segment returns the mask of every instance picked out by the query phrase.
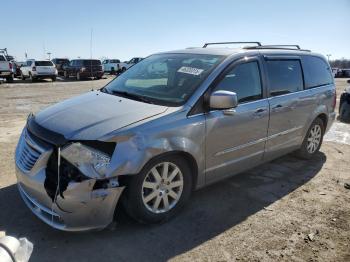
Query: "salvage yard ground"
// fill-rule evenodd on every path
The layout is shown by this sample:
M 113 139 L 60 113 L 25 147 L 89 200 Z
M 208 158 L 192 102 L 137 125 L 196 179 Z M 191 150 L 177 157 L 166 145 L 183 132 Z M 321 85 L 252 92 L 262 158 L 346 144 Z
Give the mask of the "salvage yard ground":
M 0 84 L 0 231 L 5 231 L 9 235 L 27 238 L 34 243 L 34 250 L 31 261 L 222 261 L 350 261 L 350 190 L 345 187 L 345 183 L 350 183 L 350 125 L 337 122 L 327 136 L 319 154 L 310 161 L 303 161 L 289 155 L 201 190 L 194 193 L 189 203 L 177 217 L 165 224 L 150 226 L 140 225 L 130 220 L 122 211 L 118 213 L 116 225 L 100 232 L 80 233 L 67 233 L 54 230 L 37 219 L 25 206 L 17 192 L 13 157 L 16 144 L 27 115 L 62 100 L 102 86 L 110 80 L 110 78 L 96 81 L 58 81 L 54 83 L 44 81 L 36 83 L 17 81 L 13 84 Z M 346 79 L 336 79 L 338 98 L 346 85 Z

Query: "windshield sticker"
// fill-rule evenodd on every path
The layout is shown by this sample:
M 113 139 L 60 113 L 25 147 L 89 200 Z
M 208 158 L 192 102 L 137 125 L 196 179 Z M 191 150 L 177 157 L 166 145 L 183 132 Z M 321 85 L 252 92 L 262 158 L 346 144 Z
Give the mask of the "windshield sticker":
M 191 67 L 182 66 L 177 72 L 189 74 L 198 76 L 199 75 L 205 70 Z

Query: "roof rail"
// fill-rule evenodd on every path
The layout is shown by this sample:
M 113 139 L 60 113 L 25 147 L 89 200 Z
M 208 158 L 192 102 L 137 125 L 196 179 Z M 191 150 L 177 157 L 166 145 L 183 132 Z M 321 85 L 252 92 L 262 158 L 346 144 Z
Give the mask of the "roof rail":
M 203 48 L 205 48 L 209 45 L 214 45 L 229 44 L 255 44 L 258 46 L 256 47 L 261 46 L 262 46 L 260 42 L 215 42 L 211 43 L 205 43 L 203 46 Z
M 309 50 L 305 49 L 301 49 L 299 45 L 262 45 L 260 46 L 252 46 L 244 47 L 244 49 L 275 49 L 290 50 L 294 50 L 301 51 L 312 52 Z
M 0 53 L 4 53 L 7 57 L 8 56 L 7 49 L 8 48 L 3 48 L 5 49 L 0 49 Z

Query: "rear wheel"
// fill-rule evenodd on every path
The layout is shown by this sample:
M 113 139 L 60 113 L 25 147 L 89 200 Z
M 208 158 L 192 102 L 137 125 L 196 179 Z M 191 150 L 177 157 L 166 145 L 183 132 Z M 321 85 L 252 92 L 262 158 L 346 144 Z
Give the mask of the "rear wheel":
M 12 75 L 8 77 L 7 76 L 6 80 L 8 83 L 12 83 L 13 81 L 14 80 Z
M 311 125 L 305 137 L 301 147 L 296 153 L 298 157 L 305 159 L 309 159 L 313 157 L 319 150 L 322 144 L 324 132 L 324 125 L 323 121 L 319 118 L 316 118 Z
M 133 218 L 142 223 L 156 223 L 168 220 L 178 212 L 188 199 L 190 195 L 192 186 L 192 180 L 189 167 L 184 159 L 176 156 L 170 157 L 163 157 L 149 162 L 139 174 L 132 176 L 128 182 L 123 202 L 127 212 Z

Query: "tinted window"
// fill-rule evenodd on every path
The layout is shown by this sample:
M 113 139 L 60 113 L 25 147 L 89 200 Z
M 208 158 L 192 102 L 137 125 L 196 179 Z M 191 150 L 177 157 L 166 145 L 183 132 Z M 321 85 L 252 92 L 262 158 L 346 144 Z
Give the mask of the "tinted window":
M 101 65 L 101 61 L 99 60 L 83 60 L 83 64 L 84 66 L 95 65 Z
M 120 63 L 120 60 L 110 60 L 110 63 Z
M 0 56 L 0 61 L 6 61 L 5 57 L 4 56 Z
M 67 59 L 55 59 L 53 62 L 56 64 L 68 64 L 69 62 L 69 60 Z
M 235 92 L 237 95 L 239 103 L 256 100 L 262 98 L 262 94 L 261 81 L 258 63 L 256 62 L 250 62 L 248 63 L 241 64 L 235 67 L 225 75 L 225 76 L 216 87 L 215 91 L 219 90 L 223 90 Z
M 299 60 L 269 60 L 271 61 L 266 61 L 269 80 L 270 86 L 269 84 L 270 94 L 273 96 L 281 95 L 298 91 L 303 90 L 303 80 L 300 62 Z
M 331 69 L 327 63 L 325 61 L 318 57 L 310 56 L 305 56 L 303 59 L 303 66 L 305 78 L 305 82 L 306 88 L 310 88 L 319 86 L 333 83 L 332 72 L 331 74 Z
M 35 61 L 35 66 L 53 66 L 52 62 L 50 61 Z

